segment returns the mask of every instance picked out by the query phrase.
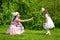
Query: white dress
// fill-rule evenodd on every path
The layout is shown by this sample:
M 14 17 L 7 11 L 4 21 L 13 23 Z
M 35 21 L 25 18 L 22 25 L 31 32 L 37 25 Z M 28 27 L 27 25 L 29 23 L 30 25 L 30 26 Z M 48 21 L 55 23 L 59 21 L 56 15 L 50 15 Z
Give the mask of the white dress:
M 45 14 L 45 15 L 47 22 L 43 24 L 44 29 L 50 29 L 55 27 L 53 22 L 51 18 L 48 14 Z
M 18 26 L 16 32 L 18 34 L 22 34 L 24 32 L 24 28 L 20 22 L 18 22 Z

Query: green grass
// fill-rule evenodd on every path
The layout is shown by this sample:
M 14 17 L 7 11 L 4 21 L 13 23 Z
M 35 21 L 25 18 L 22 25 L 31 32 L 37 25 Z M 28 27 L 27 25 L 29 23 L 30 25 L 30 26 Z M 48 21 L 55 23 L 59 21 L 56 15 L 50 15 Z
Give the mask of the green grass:
M 52 30 L 51 31 L 52 35 L 45 35 L 45 30 L 25 30 L 25 33 L 21 35 L 11 35 L 3 34 L 6 32 L 7 28 L 7 26 L 0 26 L 0 40 L 60 40 L 60 29 L 56 28 Z

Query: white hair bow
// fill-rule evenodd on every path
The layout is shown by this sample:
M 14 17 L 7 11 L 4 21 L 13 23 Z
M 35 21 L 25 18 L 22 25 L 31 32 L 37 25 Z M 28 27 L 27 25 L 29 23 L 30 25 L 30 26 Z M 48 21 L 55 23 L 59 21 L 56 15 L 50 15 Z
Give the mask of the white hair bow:
M 15 16 L 20 13 L 16 12 L 12 12 L 12 15 Z
M 41 10 L 42 12 L 45 11 L 45 8 L 42 8 Z
M 12 12 L 12 21 L 16 15 L 20 13 L 17 12 Z

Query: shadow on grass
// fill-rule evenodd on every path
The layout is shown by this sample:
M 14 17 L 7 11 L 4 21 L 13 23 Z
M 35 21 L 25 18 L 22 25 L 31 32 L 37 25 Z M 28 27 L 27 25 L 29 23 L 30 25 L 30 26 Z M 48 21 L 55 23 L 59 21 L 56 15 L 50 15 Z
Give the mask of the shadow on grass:
M 9 35 L 11 34 L 6 34 L 4 31 L 4 33 L 0 32 L 0 35 Z
M 6 35 L 6 33 L 1 33 L 0 31 L 0 35 Z
M 23 33 L 26 34 L 30 34 L 33 35 L 31 34 L 36 35 L 47 35 L 44 33 Z

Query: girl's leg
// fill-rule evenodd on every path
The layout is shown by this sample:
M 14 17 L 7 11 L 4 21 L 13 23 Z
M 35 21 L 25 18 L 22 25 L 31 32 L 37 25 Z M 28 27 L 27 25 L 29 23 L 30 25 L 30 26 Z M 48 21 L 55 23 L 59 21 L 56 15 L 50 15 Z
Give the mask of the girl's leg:
M 46 34 L 51 35 L 50 30 L 48 29 L 46 29 Z

